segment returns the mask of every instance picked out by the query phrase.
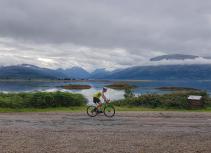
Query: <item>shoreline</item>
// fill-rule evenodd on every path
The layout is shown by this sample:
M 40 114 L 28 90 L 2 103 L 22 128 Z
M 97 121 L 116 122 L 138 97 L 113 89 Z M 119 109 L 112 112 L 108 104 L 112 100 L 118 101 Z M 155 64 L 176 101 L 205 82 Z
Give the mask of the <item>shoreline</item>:
M 52 79 L 0 79 L 0 82 L 112 82 L 110 83 L 115 82 L 172 82 L 170 81 L 175 82 L 180 82 L 193 81 L 210 82 L 211 82 L 211 80 L 142 80 L 137 79 L 131 80 L 133 79 L 124 80 L 118 79 L 120 80 L 110 79 L 85 79 L 69 80 L 61 80 L 57 79 L 59 80 L 54 79 L 50 80 Z

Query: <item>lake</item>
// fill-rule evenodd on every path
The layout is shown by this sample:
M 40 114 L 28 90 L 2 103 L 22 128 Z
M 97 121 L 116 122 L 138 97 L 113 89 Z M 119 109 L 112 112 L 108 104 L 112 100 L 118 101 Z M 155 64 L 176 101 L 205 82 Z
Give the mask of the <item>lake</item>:
M 76 81 L 71 82 L 57 81 L 2 81 L 1 79 L 0 84 L 0 92 L 6 92 L 4 93 L 13 92 L 23 92 L 40 91 L 44 91 L 48 92 L 55 91 L 60 91 L 69 92 L 80 93 L 86 96 L 90 103 L 92 100 L 92 95 L 96 92 L 100 90 L 105 86 L 111 84 L 112 84 L 112 80 L 108 81 L 80 81 L 82 82 Z M 138 86 L 138 88 L 134 89 L 134 93 L 137 95 L 145 94 L 150 93 L 157 93 L 161 94 L 165 93 L 169 93 L 171 91 L 164 91 L 156 89 L 154 88 L 166 86 L 182 87 L 186 87 L 199 89 L 206 90 L 211 96 L 211 81 L 189 80 L 191 81 L 131 81 L 127 83 L 129 84 Z M 66 85 L 68 84 L 84 84 L 92 86 L 92 88 L 91 89 L 79 90 L 68 90 L 60 88 L 59 86 Z M 113 100 L 120 99 L 124 97 L 124 91 L 122 90 L 117 90 L 109 89 L 107 93 L 108 97 Z

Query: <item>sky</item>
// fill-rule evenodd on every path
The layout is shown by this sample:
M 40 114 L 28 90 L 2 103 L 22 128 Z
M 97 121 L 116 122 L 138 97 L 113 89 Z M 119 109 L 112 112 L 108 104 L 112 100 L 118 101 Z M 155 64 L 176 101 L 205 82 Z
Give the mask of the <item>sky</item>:
M 12 65 L 25 63 L 54 69 L 59 68 L 69 68 L 75 66 L 79 66 L 91 71 L 97 68 L 115 69 L 139 65 L 162 64 L 171 64 L 167 61 L 162 61 L 158 63 L 153 63 L 148 60 L 153 57 L 168 54 L 184 54 L 211 57 L 211 0 L 205 0 L 201 1 L 197 0 L 103 0 L 6 0 L 0 0 L 0 65 Z M 195 60 L 179 61 L 174 61 L 170 63 L 211 63 L 211 60 L 199 58 Z

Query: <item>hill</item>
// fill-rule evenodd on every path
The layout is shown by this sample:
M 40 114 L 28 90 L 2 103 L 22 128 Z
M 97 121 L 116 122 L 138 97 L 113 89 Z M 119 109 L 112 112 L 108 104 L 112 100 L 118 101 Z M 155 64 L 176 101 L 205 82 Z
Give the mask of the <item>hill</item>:
M 103 78 L 109 74 L 111 74 L 111 72 L 106 70 L 107 69 L 102 68 L 104 69 L 97 69 L 90 74 L 89 77 L 90 78 Z
M 33 65 L 25 64 L 21 64 L 23 65 L 6 66 L 0 67 L 0 79 L 53 79 L 62 78 L 66 77 L 66 75 L 57 71 L 45 68 L 41 68 Z
M 79 79 L 84 78 L 88 78 L 90 75 L 90 73 L 82 68 L 80 67 L 71 67 L 73 68 L 63 69 L 58 69 L 57 71 L 62 73 L 66 75 L 67 77 L 72 78 L 78 78 Z
M 135 79 L 146 80 L 211 80 L 211 65 L 208 64 L 204 65 L 197 64 L 191 65 L 168 65 L 148 66 L 140 66 L 132 67 L 124 69 L 119 69 L 112 71 L 108 71 L 104 69 L 98 69 L 91 73 L 88 72 L 82 68 L 78 67 L 74 67 L 69 69 L 60 69 L 54 70 L 45 68 L 41 68 L 33 65 L 25 64 L 20 65 L 8 66 L 0 67 L 0 79 L 50 79 L 67 78 L 84 79 L 82 78 L 89 79 L 127 79 L 131 80 Z
M 210 80 L 211 78 L 211 65 L 161 65 L 159 66 L 141 66 L 133 67 L 114 72 L 107 73 L 107 74 L 101 77 L 95 77 L 98 79 L 134 79 L 153 80 L 195 80 L 193 79 L 200 80 Z

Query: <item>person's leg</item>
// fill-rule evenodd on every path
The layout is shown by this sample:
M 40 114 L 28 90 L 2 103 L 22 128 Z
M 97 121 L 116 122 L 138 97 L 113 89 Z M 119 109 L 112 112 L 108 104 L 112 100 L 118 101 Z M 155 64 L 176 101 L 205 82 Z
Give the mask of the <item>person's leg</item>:
M 99 98 L 95 97 L 94 96 L 93 101 L 96 105 L 96 107 L 94 111 L 97 111 L 102 105 L 102 104 Z
M 98 102 L 98 104 L 96 108 L 97 108 L 97 111 L 102 105 L 102 103 L 100 102 Z

